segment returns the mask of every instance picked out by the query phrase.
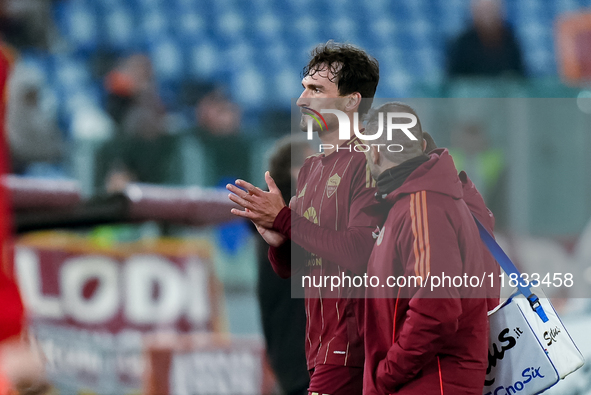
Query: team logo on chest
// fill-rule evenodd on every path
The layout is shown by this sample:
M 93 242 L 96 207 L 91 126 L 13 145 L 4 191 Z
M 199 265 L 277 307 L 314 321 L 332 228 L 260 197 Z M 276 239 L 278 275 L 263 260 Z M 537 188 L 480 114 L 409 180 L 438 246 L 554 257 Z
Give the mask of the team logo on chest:
M 327 192 L 327 197 L 330 198 L 336 191 L 340 183 L 341 179 L 342 178 L 336 173 L 333 175 L 328 179 L 326 188 Z

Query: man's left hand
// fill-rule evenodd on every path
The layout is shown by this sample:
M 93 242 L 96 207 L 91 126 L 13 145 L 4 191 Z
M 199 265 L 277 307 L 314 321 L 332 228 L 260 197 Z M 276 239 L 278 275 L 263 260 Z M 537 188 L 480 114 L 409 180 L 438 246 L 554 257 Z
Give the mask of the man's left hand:
M 255 224 L 265 228 L 271 229 L 277 215 L 286 205 L 279 189 L 268 172 L 265 172 L 265 179 L 269 189 L 269 193 L 264 191 L 243 180 L 236 180 L 235 185 L 229 184 L 225 187 L 231 192 L 229 199 L 249 211 L 243 211 L 236 209 L 232 209 L 231 212 L 238 216 L 252 220 Z

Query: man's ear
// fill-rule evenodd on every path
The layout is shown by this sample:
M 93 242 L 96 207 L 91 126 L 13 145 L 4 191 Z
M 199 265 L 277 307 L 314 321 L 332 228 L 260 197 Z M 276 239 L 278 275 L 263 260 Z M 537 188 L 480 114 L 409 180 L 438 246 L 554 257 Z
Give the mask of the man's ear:
M 422 145 L 422 150 L 424 153 L 427 147 L 427 141 L 424 139 L 423 138 Z
M 348 95 L 348 99 L 345 105 L 345 111 L 348 112 L 356 111 L 360 104 L 362 98 L 360 93 L 359 92 L 355 92 L 355 93 Z

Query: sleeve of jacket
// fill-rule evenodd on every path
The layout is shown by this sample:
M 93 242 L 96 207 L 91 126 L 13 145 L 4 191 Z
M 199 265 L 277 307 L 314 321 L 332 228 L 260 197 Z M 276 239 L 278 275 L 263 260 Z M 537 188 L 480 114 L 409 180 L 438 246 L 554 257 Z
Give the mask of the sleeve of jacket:
M 285 230 L 281 233 L 288 238 L 283 244 L 278 247 L 274 247 L 270 246 L 268 252 L 268 257 L 273 269 L 278 276 L 284 279 L 289 278 L 300 270 L 306 258 L 306 252 L 291 239 L 291 214 L 293 211 L 286 206 L 276 218 L 274 223 L 274 227 L 278 227 Z
M 425 280 L 423 287 L 402 289 L 404 296 L 409 298 L 409 305 L 404 317 L 395 318 L 395 323 L 404 321 L 404 325 L 396 335 L 395 341 L 388 351 L 386 358 L 379 363 L 376 374 L 378 385 L 387 393 L 392 393 L 400 386 L 413 379 L 428 362 L 433 360 L 447 340 L 457 331 L 459 318 L 462 312 L 459 290 L 453 286 L 430 289 L 434 276 L 462 276 L 463 264 L 457 232 L 450 218 L 453 214 L 447 211 L 440 195 L 423 191 L 411 195 L 404 221 L 403 229 L 408 229 L 388 242 L 398 243 L 399 254 L 405 266 L 405 276 L 419 276 Z
M 353 178 L 350 192 L 349 220 L 346 229 L 336 230 L 319 226 L 309 221 L 292 210 L 286 207 L 280 213 L 273 224 L 273 228 L 291 239 L 305 250 L 330 261 L 339 262 L 339 265 L 359 274 L 364 273 L 367 267 L 367 263 L 374 243 L 372 232 L 379 223 L 380 217 L 364 209 L 375 203 L 375 190 L 371 176 L 366 170 L 365 165 L 359 166 Z
M 268 258 L 271 264 L 273 269 L 278 276 L 284 279 L 291 277 L 291 249 L 289 248 L 290 244 L 289 239 L 280 246 L 276 247 L 270 246 L 268 252 Z
M 284 279 L 289 278 L 300 270 L 305 259 L 306 252 L 300 247 L 290 240 L 288 240 L 279 247 L 269 247 L 268 254 L 268 258 L 275 273 L 280 277 Z M 292 262 L 297 262 L 293 266 Z

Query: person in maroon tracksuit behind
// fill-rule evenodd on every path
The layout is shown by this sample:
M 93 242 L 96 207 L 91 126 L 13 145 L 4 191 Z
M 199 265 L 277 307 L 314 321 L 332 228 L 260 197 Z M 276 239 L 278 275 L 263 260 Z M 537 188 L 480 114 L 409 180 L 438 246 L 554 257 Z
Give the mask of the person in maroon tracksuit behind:
M 428 155 L 423 152 L 425 148 L 420 121 L 410 130 L 417 140 L 412 140 L 401 133 L 393 135 L 394 142 L 403 146 L 402 152 L 392 153 L 372 147 L 366 155 L 373 177 L 377 179 L 378 198 L 389 210 L 388 217 L 381 228 L 368 264 L 368 276 L 377 276 L 382 284 L 395 277 L 398 281 L 387 287 L 367 288 L 366 293 L 364 394 L 429 394 L 482 395 L 487 363 L 488 329 L 487 315 L 488 305 L 495 304 L 493 291 L 487 286 L 480 288 L 476 282 L 430 288 L 434 278 L 443 276 L 480 279 L 492 272 L 498 277 L 498 271 L 488 257 L 484 257 L 484 249 L 469 206 L 464 198 L 466 189 L 469 193 L 472 186 L 466 176 L 464 184 L 460 179 L 451 157 L 445 149 L 436 149 Z M 416 114 L 408 105 L 394 102 L 383 105 L 369 116 L 366 131 L 370 136 L 375 132 L 379 113 L 398 112 Z M 492 218 L 474 194 L 467 199 L 487 228 L 492 229 Z
M 462 184 L 463 194 L 463 199 L 466 203 L 470 211 L 483 225 L 490 234 L 494 237 L 495 219 L 493 214 L 486 205 L 483 197 L 465 171 L 461 171 L 458 176 Z M 483 261 L 485 265 L 485 269 L 487 273 L 493 273 L 493 278 L 498 280 L 501 273 L 500 265 L 497 262 L 484 243 L 481 246 L 483 253 Z M 487 310 L 490 311 L 497 307 L 500 302 L 500 281 L 494 281 L 491 286 L 487 286 Z M 425 141 L 425 153 L 430 153 L 438 148 L 434 140 L 429 133 L 423 131 L 423 137 Z
M 339 109 L 348 116 L 351 126 L 348 139 L 339 140 L 339 124 L 336 116 L 325 115 L 326 124 L 321 127 L 314 122 L 313 126 L 324 146 L 324 152 L 308 157 L 299 173 L 296 192 L 289 207 L 283 202 L 271 177 L 266 173 L 269 192 L 264 192 L 241 180 L 235 183 L 247 192 L 229 184 L 230 199 L 244 207 L 245 211 L 233 210 L 235 214 L 252 220 L 263 237 L 270 245 L 269 258 L 274 269 L 279 276 L 287 278 L 297 271 L 318 279 L 322 276 L 363 276 L 374 241 L 372 232 L 383 219 L 383 215 L 371 215 L 363 209 L 375 203 L 375 182 L 372 178 L 363 153 L 358 149 L 359 141 L 353 134 L 353 126 L 361 128 L 359 120 L 368 111 L 379 80 L 379 68 L 377 62 L 363 51 L 350 45 L 329 42 L 316 48 L 308 65 L 305 69 L 302 83 L 304 90 L 296 104 L 302 109 L 301 128 L 305 132 L 312 113 L 325 109 Z M 364 302 L 353 293 L 353 287 L 320 288 L 306 285 L 305 290 L 307 323 L 305 344 L 308 368 L 311 375 L 309 392 L 334 395 L 353 395 L 362 393 L 364 355 L 363 334 Z

